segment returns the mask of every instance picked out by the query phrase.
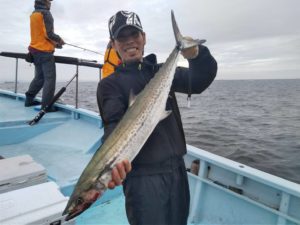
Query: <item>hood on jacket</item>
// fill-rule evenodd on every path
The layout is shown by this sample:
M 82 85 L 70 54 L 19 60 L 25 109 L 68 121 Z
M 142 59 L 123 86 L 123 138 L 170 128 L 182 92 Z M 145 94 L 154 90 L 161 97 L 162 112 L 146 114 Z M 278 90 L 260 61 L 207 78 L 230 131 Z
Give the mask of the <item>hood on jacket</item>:
M 51 2 L 53 0 L 35 0 L 34 8 L 37 9 L 44 9 L 49 10 L 51 5 L 47 2 Z

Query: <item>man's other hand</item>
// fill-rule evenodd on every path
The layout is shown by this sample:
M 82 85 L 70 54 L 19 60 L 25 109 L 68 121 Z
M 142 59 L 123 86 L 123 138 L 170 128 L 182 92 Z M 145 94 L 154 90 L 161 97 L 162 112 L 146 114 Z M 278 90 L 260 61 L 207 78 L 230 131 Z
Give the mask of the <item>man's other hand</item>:
M 121 162 L 116 164 L 114 168 L 112 170 L 112 179 L 108 184 L 108 188 L 111 189 L 115 188 L 116 186 L 121 185 L 123 181 L 126 177 L 127 173 L 129 173 L 130 172 L 132 168 L 131 169 L 131 164 L 128 160 L 124 160 Z
M 196 46 L 185 49 L 182 50 L 181 53 L 185 59 L 193 59 L 197 57 L 199 52 L 199 47 L 198 45 Z M 190 37 L 184 37 L 184 39 L 189 40 L 194 40 Z

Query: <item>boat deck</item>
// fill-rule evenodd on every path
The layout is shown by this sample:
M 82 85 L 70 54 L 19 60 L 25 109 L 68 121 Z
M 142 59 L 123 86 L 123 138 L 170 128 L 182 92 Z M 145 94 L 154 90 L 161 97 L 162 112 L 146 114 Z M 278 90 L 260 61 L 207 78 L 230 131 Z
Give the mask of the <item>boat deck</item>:
M 189 224 L 237 224 L 241 225 L 264 224 L 300 224 L 300 185 L 219 156 L 191 146 L 187 146 L 188 150 L 185 160 L 188 169 L 197 160 L 200 168 L 196 174 L 188 173 L 191 197 Z M 101 120 L 97 114 L 83 109 L 77 109 L 72 106 L 58 104 L 59 112 L 47 113 L 35 126 L 29 126 L 26 122 L 34 118 L 38 111 L 36 107 L 24 108 L 24 95 L 0 90 L 0 155 L 6 158 L 21 155 L 30 155 L 38 163 L 44 166 L 47 171 L 48 179 L 58 184 L 62 193 L 66 196 L 70 195 L 82 171 L 100 145 L 103 132 Z M 76 218 L 76 224 L 128 224 L 124 206 L 124 199 L 121 186 L 115 189 L 107 191 L 91 208 Z
M 6 158 L 25 154 L 29 154 L 34 160 L 42 165 L 46 168 L 50 180 L 54 181 L 60 186 L 63 191 L 76 182 L 83 169 L 99 146 L 101 142 L 100 140 L 104 130 L 100 128 L 101 124 L 96 114 L 94 121 L 90 118 L 84 118 L 85 111 L 71 112 L 63 109 L 72 106 L 62 106 L 61 111 L 46 114 L 37 125 L 30 126 L 26 123 L 35 117 L 39 111 L 39 107 L 24 107 L 24 96 L 20 95 L 16 95 L 16 99 L 12 99 L 3 97 L 3 91 L 0 95 L 0 155 Z

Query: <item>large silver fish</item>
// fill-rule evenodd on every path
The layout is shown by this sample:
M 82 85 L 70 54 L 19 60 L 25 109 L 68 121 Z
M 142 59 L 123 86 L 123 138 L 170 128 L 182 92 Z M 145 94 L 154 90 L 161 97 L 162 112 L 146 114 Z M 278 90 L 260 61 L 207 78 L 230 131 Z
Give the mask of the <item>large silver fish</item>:
M 108 183 L 111 179 L 111 172 L 116 163 L 120 162 L 126 158 L 131 162 L 139 152 L 159 122 L 168 116 L 172 111 L 165 111 L 167 99 L 169 94 L 178 60 L 180 50 L 202 44 L 206 40 L 186 40 L 180 33 L 172 10 L 171 14 L 172 23 L 176 41 L 176 46 L 166 61 L 154 77 L 137 96 L 131 96 L 129 100 L 129 107 L 125 114 L 114 130 L 109 136 L 102 146 L 96 152 L 87 166 L 82 173 L 65 209 L 63 215 L 67 215 L 65 220 L 70 220 L 81 213 L 92 205 L 98 198 L 102 196 L 107 187 Z

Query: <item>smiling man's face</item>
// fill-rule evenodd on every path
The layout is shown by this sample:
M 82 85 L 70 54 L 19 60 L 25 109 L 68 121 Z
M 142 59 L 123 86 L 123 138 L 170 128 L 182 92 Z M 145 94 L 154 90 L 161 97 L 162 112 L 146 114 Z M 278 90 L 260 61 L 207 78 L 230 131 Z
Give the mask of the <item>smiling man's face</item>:
M 122 60 L 122 62 L 127 63 L 139 61 L 142 61 L 144 51 L 144 47 L 146 43 L 146 34 L 133 27 L 129 26 L 124 28 L 119 32 L 119 33 L 116 39 L 112 41 L 112 46 L 116 49 L 120 56 Z

